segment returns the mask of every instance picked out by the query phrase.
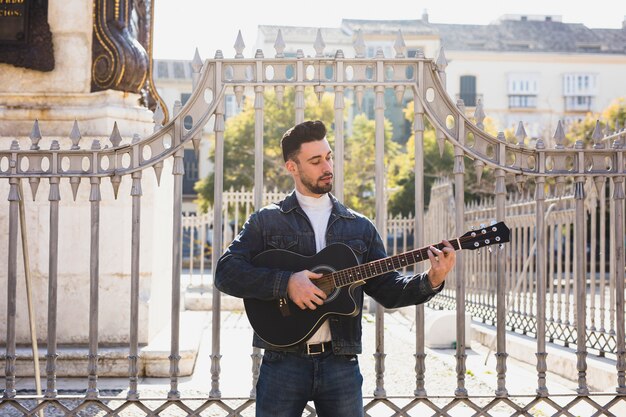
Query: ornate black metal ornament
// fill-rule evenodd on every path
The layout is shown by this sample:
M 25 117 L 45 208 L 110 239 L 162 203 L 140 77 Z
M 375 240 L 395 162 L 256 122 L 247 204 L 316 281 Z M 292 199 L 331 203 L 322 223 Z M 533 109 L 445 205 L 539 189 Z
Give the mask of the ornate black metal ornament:
M 152 110 L 156 108 L 157 102 L 161 102 L 161 107 L 165 107 L 154 86 L 152 78 L 152 44 L 153 4 L 152 0 L 94 0 L 94 14 L 92 46 L 91 91 L 100 91 L 110 89 L 141 94 L 141 104 Z

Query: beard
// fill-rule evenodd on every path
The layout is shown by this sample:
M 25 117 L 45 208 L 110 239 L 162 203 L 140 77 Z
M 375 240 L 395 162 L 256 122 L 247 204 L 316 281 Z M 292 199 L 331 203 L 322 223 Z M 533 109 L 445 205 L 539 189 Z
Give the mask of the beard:
M 327 184 L 321 183 L 317 183 L 323 178 L 328 178 L 328 174 L 323 177 L 320 177 L 316 182 L 310 181 L 306 178 L 301 177 L 302 184 L 312 193 L 317 194 L 324 194 L 330 192 L 332 189 L 332 182 Z M 332 179 L 332 174 L 330 174 L 330 175 Z

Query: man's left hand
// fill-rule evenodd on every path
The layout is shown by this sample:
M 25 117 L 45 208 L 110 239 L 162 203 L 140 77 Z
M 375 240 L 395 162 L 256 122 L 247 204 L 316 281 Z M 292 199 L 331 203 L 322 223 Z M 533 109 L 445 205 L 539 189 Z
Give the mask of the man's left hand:
M 447 275 L 454 265 L 456 258 L 456 253 L 454 248 L 446 239 L 441 242 L 445 246 L 440 250 L 432 246 L 429 247 L 428 251 L 428 255 L 431 265 L 430 269 L 427 272 L 428 278 L 432 287 L 437 288 L 444 282 Z

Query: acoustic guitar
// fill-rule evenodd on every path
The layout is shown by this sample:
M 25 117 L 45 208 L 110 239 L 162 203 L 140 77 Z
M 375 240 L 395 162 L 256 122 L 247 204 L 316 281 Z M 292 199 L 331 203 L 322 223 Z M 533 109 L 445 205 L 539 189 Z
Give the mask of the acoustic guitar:
M 309 339 L 329 316 L 356 316 L 359 312 L 360 307 L 354 295 L 354 290 L 368 279 L 421 262 L 428 259 L 427 251 L 429 246 L 363 264 L 359 264 L 356 256 L 349 246 L 339 243 L 334 243 L 312 256 L 304 256 L 286 250 L 276 249 L 265 251 L 253 258 L 252 262 L 255 266 L 280 269 L 293 272 L 308 270 L 324 275 L 320 278 L 311 281 L 326 293 L 327 297 L 324 303 L 313 310 L 307 309 L 303 310 L 287 298 L 269 301 L 252 298 L 243 299 L 246 313 L 253 329 L 259 337 L 268 343 L 277 347 L 288 347 Z M 455 250 L 474 250 L 482 247 L 509 242 L 510 230 L 504 223 L 500 222 L 480 229 L 467 232 L 463 236 L 448 240 Z M 430 245 L 441 249 L 443 244 Z

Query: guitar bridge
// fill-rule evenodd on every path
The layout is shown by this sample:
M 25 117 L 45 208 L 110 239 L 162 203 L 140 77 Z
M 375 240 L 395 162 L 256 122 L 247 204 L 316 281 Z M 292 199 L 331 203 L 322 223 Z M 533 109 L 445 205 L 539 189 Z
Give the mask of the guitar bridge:
M 280 298 L 278 301 L 278 306 L 282 316 L 286 317 L 290 315 L 290 311 L 288 303 L 286 298 Z

